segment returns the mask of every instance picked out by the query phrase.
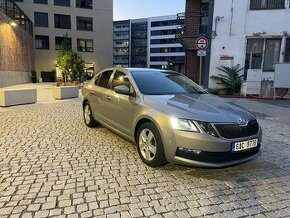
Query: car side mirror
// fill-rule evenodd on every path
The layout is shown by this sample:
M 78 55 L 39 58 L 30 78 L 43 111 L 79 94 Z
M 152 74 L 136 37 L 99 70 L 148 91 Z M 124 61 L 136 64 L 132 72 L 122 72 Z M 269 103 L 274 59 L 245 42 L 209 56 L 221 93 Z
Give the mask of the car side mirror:
M 114 91 L 119 94 L 127 95 L 131 95 L 130 89 L 126 86 L 124 85 L 120 85 L 115 87 L 114 86 Z

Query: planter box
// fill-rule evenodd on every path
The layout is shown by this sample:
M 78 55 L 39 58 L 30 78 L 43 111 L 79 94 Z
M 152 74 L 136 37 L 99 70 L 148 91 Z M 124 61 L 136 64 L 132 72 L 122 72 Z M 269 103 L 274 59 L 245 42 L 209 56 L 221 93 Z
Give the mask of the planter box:
M 37 100 L 37 90 L 35 89 L 3 89 L 5 90 L 0 90 L 0 105 L 1 107 L 5 107 L 17 105 L 26 104 L 31 104 L 36 102 Z
M 61 87 L 54 87 L 53 90 L 53 98 L 56 99 L 63 99 L 78 98 L 79 96 L 79 88 L 75 86 L 65 86 Z

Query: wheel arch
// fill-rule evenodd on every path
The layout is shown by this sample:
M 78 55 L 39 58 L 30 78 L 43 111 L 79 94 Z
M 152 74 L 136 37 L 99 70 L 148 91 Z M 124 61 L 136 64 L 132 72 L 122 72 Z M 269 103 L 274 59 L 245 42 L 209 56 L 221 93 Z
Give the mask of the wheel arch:
M 147 116 L 142 116 L 144 117 L 140 117 L 136 123 L 134 127 L 134 139 L 136 144 L 138 143 L 137 140 L 137 134 L 139 129 L 141 125 L 147 122 L 150 122 L 154 124 L 158 130 L 160 135 L 161 135 L 161 139 L 163 140 L 163 136 L 160 128 L 155 120 L 151 117 Z

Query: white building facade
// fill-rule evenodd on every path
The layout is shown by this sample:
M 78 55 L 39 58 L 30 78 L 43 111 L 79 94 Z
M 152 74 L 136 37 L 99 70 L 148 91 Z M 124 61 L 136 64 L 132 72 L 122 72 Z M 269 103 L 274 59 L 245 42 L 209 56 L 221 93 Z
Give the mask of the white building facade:
M 239 64 L 245 69 L 245 73 L 248 74 L 248 79 L 252 72 L 260 72 L 262 76 L 260 80 L 270 81 L 274 81 L 275 63 L 290 62 L 290 0 L 215 0 L 213 21 L 212 42 L 210 53 L 210 66 L 209 77 L 221 73 L 215 68 L 222 65 L 231 66 Z M 209 79 L 209 88 L 217 88 L 215 81 Z M 290 81 L 290 72 L 289 79 Z
M 176 39 L 176 34 L 180 33 L 181 30 L 179 22 L 176 15 L 172 15 L 170 16 L 152 17 L 148 18 L 148 55 L 147 66 L 151 68 L 159 68 L 170 67 L 170 65 L 175 66 L 175 70 L 182 72 L 184 71 L 184 58 L 185 56 L 184 49 L 180 43 Z

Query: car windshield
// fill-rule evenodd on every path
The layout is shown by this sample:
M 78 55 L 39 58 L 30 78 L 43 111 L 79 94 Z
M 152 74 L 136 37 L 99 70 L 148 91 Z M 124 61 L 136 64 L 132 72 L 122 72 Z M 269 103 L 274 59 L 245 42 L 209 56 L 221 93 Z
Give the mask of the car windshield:
M 191 80 L 185 76 L 176 72 L 166 71 L 143 71 L 130 71 L 138 87 L 142 94 L 147 95 L 163 95 L 182 94 L 186 93 L 193 94 L 204 94 L 207 92 Z

